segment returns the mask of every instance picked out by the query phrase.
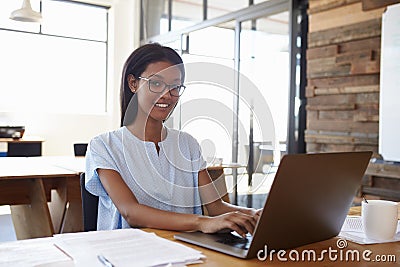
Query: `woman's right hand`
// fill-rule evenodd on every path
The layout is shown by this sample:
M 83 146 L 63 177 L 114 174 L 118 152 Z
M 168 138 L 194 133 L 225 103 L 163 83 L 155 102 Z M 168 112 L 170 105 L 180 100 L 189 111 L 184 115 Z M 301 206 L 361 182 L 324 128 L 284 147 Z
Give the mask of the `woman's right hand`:
M 213 217 L 209 217 L 205 216 L 200 218 L 200 225 L 199 230 L 205 233 L 214 233 L 226 229 L 230 229 L 237 232 L 240 236 L 245 237 L 247 233 L 253 234 L 254 229 L 257 222 L 257 219 L 253 216 L 243 213 L 239 211 L 229 212 L 224 214 Z

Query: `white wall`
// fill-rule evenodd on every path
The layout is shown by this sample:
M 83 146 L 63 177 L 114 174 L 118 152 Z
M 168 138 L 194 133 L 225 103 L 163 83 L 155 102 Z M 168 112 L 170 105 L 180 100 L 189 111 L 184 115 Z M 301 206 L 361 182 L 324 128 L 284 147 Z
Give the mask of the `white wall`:
M 35 113 L 10 113 L 0 112 L 0 125 L 24 125 L 26 129 L 25 135 L 34 136 L 38 136 L 44 139 L 42 155 L 73 155 L 73 143 L 80 142 L 88 142 L 91 138 L 100 133 L 118 128 L 120 121 L 119 94 L 120 83 L 122 68 L 126 59 L 133 50 L 139 43 L 139 1 L 131 0 L 89 0 L 86 2 L 101 4 L 105 4 L 109 3 L 111 6 L 109 14 L 110 21 L 109 28 L 109 51 L 107 112 L 103 114 L 83 114 L 85 115 L 73 114 Z M 71 109 L 73 109 L 73 103 L 71 103 Z
M 389 6 L 382 16 L 381 59 L 380 82 L 379 125 L 379 153 L 383 156 L 383 160 L 400 162 L 400 143 L 398 139 L 400 135 L 400 129 L 399 125 L 400 117 L 400 108 L 398 102 L 400 96 L 399 85 L 400 59 L 400 48 L 399 44 L 400 36 L 400 31 L 399 27 L 400 21 L 400 4 Z

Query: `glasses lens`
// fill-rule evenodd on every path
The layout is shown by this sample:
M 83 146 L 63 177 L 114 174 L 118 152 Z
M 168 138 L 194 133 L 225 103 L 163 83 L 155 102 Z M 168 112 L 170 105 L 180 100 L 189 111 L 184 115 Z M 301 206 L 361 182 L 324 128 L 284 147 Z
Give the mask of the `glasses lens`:
M 149 85 L 150 92 L 151 91 L 157 93 L 162 93 L 164 90 L 166 86 L 166 84 L 162 81 L 158 80 L 154 80 L 152 79 L 148 81 Z
M 184 91 L 185 87 L 184 85 L 169 85 L 164 82 L 160 80 L 149 79 L 148 82 L 150 91 L 156 93 L 163 93 L 168 86 L 169 88 L 170 94 L 173 96 L 178 96 L 182 95 L 183 91 Z
M 170 89 L 170 91 L 171 95 L 176 96 L 181 96 L 185 88 L 185 86 L 181 85 L 177 85 L 179 86 L 176 86 Z

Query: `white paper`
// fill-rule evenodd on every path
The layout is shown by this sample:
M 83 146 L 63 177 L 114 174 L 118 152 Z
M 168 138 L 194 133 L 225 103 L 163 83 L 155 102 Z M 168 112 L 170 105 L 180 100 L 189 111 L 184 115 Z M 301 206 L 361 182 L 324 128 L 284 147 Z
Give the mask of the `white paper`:
M 361 216 L 347 216 L 347 217 L 343 225 L 340 234 L 339 232 L 339 237 L 341 237 L 359 244 L 371 244 L 384 243 L 395 242 L 400 241 L 400 221 L 398 221 L 398 224 L 396 234 L 392 239 L 383 241 L 372 239 L 367 238 L 363 230 L 362 221 Z
M 73 258 L 76 266 L 103 266 L 96 257 L 101 254 L 115 266 L 173 266 L 190 264 L 194 262 L 199 262 L 204 256 L 201 252 L 175 242 L 159 237 L 153 233 L 148 233 L 138 229 L 119 229 L 121 230 L 101 231 L 55 235 L 55 244 L 61 249 Z
M 11 266 L 15 267 L 24 266 L 22 267 L 31 266 L 40 266 L 52 263 L 52 266 L 56 266 L 56 262 L 62 263 L 60 262 L 72 263 L 72 259 L 69 257 L 56 247 L 53 245 L 54 238 L 38 238 L 32 239 L 18 241 L 6 242 L 0 244 L 0 267 L 7 267 Z

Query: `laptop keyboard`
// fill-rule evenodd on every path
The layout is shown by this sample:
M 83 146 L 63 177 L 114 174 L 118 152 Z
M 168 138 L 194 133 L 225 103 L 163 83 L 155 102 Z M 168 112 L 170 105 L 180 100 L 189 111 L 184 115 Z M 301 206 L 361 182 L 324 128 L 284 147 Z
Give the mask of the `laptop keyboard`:
M 224 244 L 242 249 L 248 250 L 251 242 L 251 239 L 249 238 L 243 238 L 233 234 L 229 233 L 223 234 L 218 234 L 221 238 L 216 241 L 223 244 Z

